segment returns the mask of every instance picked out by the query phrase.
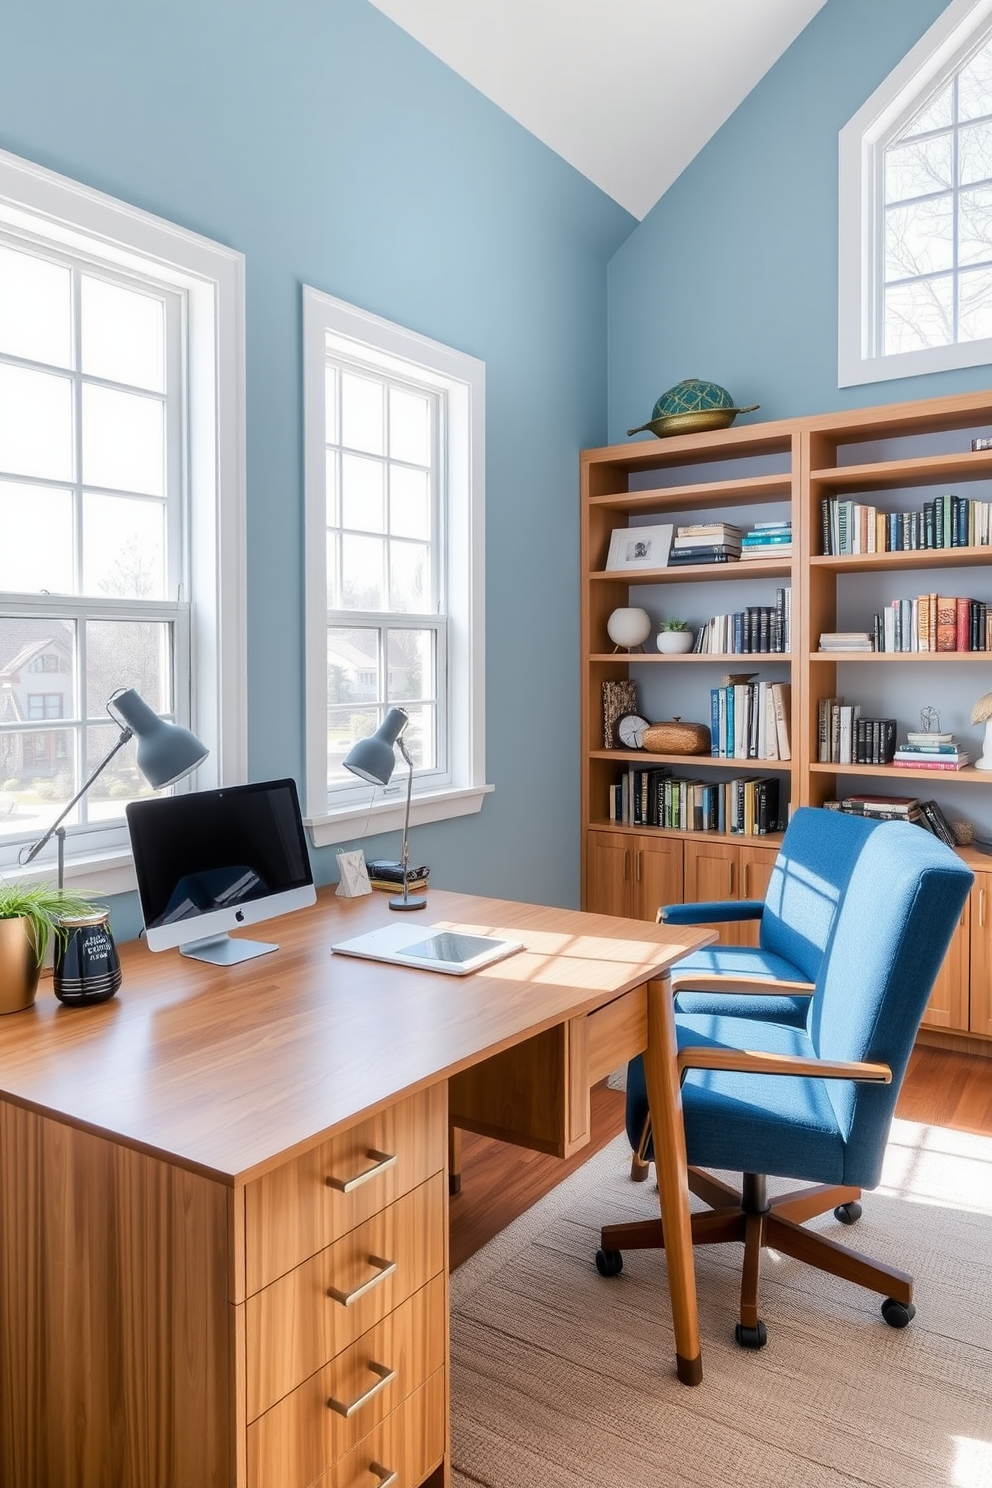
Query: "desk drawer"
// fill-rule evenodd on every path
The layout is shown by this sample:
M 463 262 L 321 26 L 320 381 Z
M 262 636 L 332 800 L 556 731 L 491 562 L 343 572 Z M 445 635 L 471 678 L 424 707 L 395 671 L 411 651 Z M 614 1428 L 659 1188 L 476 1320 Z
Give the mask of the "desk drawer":
M 445 1436 L 445 1376 L 443 1370 L 437 1372 L 417 1391 L 316 1483 L 312 1488 L 375 1488 L 376 1483 L 389 1482 L 392 1488 L 417 1488 L 443 1457 Z
M 437 1277 L 248 1427 L 248 1488 L 306 1488 L 355 1446 L 436 1372 L 444 1368 L 447 1333 L 444 1276 Z
M 246 1289 L 249 1296 L 304 1261 L 445 1167 L 447 1147 L 446 1091 L 442 1084 L 406 1099 L 347 1130 L 246 1186 Z
M 248 1393 L 248 1421 L 253 1420 L 444 1270 L 445 1217 L 444 1176 L 439 1173 L 304 1263 L 248 1299 L 246 1309 Z M 361 1289 L 351 1302 L 343 1301 Z

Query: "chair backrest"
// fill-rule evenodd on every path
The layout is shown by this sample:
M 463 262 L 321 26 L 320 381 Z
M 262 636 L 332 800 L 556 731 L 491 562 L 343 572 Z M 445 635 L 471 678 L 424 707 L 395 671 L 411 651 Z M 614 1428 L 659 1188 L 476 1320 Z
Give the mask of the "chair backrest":
M 916 825 L 883 821 L 864 837 L 839 904 L 809 1010 L 807 1029 L 816 1053 L 823 1059 L 883 1062 L 893 1070 L 889 1086 L 828 1080 L 828 1088 L 846 1145 L 845 1182 L 872 1188 L 878 1181 L 892 1114 L 921 1018 L 975 876 L 951 850 Z
M 781 956 L 800 969 L 808 981 L 815 983 L 839 906 L 865 841 L 883 823 L 830 810 L 805 807 L 795 811 L 784 836 L 765 897 L 759 934 L 761 948 Z

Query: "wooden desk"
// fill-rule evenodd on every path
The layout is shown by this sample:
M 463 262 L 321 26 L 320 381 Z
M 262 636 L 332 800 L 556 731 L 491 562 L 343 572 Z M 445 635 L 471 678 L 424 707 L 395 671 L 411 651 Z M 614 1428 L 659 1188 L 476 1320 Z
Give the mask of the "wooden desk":
M 205 1488 L 368 1488 L 376 1477 L 399 1487 L 449 1484 L 446 1161 L 448 1080 L 462 1101 L 488 1101 L 507 1077 L 503 1116 L 517 1138 L 572 1151 L 588 1138 L 588 1085 L 635 1052 L 646 1049 L 680 1378 L 701 1378 L 668 966 L 713 933 L 431 891 L 422 922 L 521 937 L 527 950 L 465 980 L 331 955 L 330 943 L 392 919 L 383 894 L 348 902 L 322 890 L 316 907 L 264 927 L 281 950 L 233 968 L 217 968 L 135 944 L 122 948 L 124 980 L 118 999 L 92 1009 L 63 1009 L 44 982 L 36 1007 L 0 1021 L 0 1482 L 10 1488 Z M 528 1092 L 519 1080 L 540 1070 L 542 1090 Z

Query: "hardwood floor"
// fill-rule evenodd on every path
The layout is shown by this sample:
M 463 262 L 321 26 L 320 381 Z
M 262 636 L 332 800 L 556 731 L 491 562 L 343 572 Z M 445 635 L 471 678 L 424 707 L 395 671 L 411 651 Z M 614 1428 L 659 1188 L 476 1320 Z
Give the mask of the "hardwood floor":
M 466 1133 L 462 1137 L 462 1191 L 450 1200 L 450 1266 L 454 1269 L 623 1129 L 624 1096 L 602 1084 L 592 1090 L 592 1139 L 589 1146 L 567 1162 Z M 912 1121 L 992 1135 L 992 1059 L 919 1046 L 913 1053 L 898 1103 L 897 1115 Z

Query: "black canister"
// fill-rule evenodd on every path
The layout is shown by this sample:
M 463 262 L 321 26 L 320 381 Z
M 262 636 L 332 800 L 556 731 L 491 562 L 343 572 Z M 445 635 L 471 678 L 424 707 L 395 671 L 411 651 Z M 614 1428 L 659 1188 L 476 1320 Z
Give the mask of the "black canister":
M 121 984 L 122 974 L 116 946 L 109 925 L 107 911 L 98 911 L 83 915 L 62 917 L 57 941 L 53 975 L 55 996 L 66 1005 L 81 1006 L 103 1002 L 114 996 Z

